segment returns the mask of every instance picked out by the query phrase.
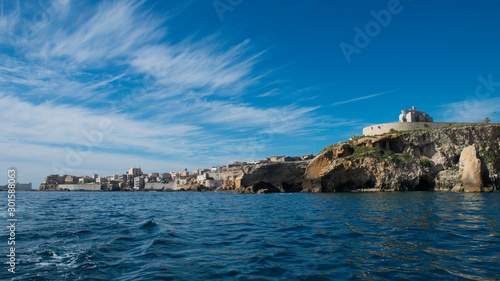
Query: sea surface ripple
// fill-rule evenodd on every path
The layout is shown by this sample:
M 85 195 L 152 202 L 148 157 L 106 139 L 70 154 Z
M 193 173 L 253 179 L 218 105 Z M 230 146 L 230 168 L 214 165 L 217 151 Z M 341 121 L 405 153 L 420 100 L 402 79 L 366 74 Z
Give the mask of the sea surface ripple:
M 3 269 L 0 273 L 0 280 L 211 280 L 467 280 L 500 280 L 500 192 L 482 194 L 462 193 L 403 192 L 398 193 L 272 194 L 245 195 L 232 193 L 162 192 L 17 192 L 17 205 L 16 254 L 19 261 L 15 275 L 9 272 L 6 263 L 8 231 L 5 226 L 1 228 L 0 238 Z M 7 212 L 2 209 L 1 216 L 7 226 Z M 6 205 L 7 192 L 0 192 L 3 197 Z

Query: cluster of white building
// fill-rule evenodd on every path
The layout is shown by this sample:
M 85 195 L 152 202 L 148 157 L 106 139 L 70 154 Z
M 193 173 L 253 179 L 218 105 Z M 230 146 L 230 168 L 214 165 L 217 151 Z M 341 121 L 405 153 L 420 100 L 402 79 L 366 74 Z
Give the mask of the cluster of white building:
M 41 186 L 56 185 L 59 190 L 78 191 L 94 191 L 107 190 L 114 191 L 130 189 L 137 190 L 179 190 L 185 185 L 191 183 L 197 183 L 210 188 L 216 188 L 222 186 L 221 171 L 222 167 L 215 167 L 211 169 L 197 169 L 191 175 L 187 169 L 181 172 L 173 172 L 159 173 L 155 172 L 148 174 L 143 173 L 142 168 L 129 168 L 127 173 L 108 176 L 104 177 L 99 177 L 97 173 L 92 176 L 81 176 L 67 175 L 61 176 L 57 175 L 53 175 L 45 177 L 45 182 Z
M 190 174 L 187 169 L 181 172 L 173 172 L 159 173 L 155 172 L 148 174 L 143 173 L 142 168 L 130 168 L 127 173 L 114 175 L 103 177 L 99 177 L 97 173 L 92 176 L 56 175 L 52 175 L 45 177 L 45 182 L 41 184 L 39 190 L 51 190 L 56 189 L 74 191 L 102 191 L 137 190 L 169 190 L 173 191 L 182 189 L 183 186 L 189 184 L 199 184 L 212 189 L 223 186 L 222 174 L 222 170 L 232 167 L 260 163 L 298 161 L 312 159 L 313 155 L 295 156 L 294 157 L 284 156 L 274 156 L 268 157 L 264 160 L 249 162 L 237 162 L 221 167 L 214 167 L 210 169 L 199 169 L 195 170 Z

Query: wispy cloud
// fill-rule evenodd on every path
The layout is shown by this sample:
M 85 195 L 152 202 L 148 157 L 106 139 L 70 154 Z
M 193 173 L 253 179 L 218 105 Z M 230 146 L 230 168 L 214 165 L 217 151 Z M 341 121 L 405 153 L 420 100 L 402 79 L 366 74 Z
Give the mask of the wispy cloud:
M 103 2 L 97 7 L 97 11 L 88 19 L 84 19 L 71 25 L 65 29 L 54 26 L 46 31 L 54 33 L 45 39 L 40 38 L 41 51 L 37 54 L 44 59 L 59 58 L 71 59 L 76 63 L 89 63 L 98 64 L 107 60 L 123 56 L 125 58 L 134 50 L 150 42 L 155 42 L 164 36 L 166 31 L 161 25 L 165 19 L 161 20 L 150 16 L 144 12 L 140 11 L 141 2 L 131 1 L 117 1 L 113 2 Z
M 224 52 L 217 51 L 215 47 L 207 43 L 188 44 L 184 43 L 173 47 L 169 47 L 162 45 L 153 45 L 139 49 L 136 53 L 136 58 L 131 61 L 131 66 L 140 72 L 146 73 L 157 78 L 160 84 L 175 86 L 181 85 L 188 88 L 197 88 L 207 86 L 212 89 L 249 81 L 244 79 L 251 73 L 252 67 L 256 62 L 258 55 L 248 58 L 243 57 L 250 40 L 246 40 Z M 239 91 L 243 88 L 238 87 Z
M 383 92 L 379 93 L 365 96 L 352 99 L 344 101 L 337 102 L 333 104 L 332 105 L 332 106 L 349 103 L 358 101 L 366 99 L 368 99 L 379 96 L 390 93 L 394 92 L 400 89 L 396 89 L 391 91 Z
M 497 115 L 500 111 L 500 96 L 495 98 L 483 99 L 471 99 L 453 103 L 442 105 L 436 115 L 435 121 L 450 122 L 482 122 L 486 117 L 490 118 L 492 122 L 499 122 Z
M 320 124 L 328 125 L 324 117 L 316 114 L 317 106 L 301 106 L 289 100 L 278 105 L 255 104 L 244 99 L 251 87 L 262 89 L 254 96 L 270 96 L 278 92 L 272 90 L 276 85 L 258 85 L 269 75 L 275 75 L 276 71 L 256 72 L 256 66 L 264 60 L 267 50 L 255 50 L 249 39 L 234 41 L 212 34 L 196 40 L 191 37 L 170 39 L 169 24 L 178 14 L 165 12 L 161 14 L 155 13 L 141 1 L 122 0 L 94 3 L 54 0 L 44 6 L 50 13 L 46 20 L 36 25 L 22 20 L 37 12 L 21 6 L 4 9 L 0 17 L 0 42 L 17 51 L 0 53 L 0 120 L 4 137 L 0 142 L 0 150 L 11 152 L 9 157 L 15 158 L 13 154 L 23 154 L 18 163 L 41 163 L 49 167 L 51 161 L 63 161 L 69 149 L 84 148 L 88 133 L 97 130 L 102 120 L 109 120 L 114 130 L 104 133 L 101 141 L 92 145 L 92 150 L 80 168 L 87 171 L 92 163 L 100 167 L 130 162 L 124 165 L 138 165 L 140 161 L 169 165 L 176 161 L 185 165 L 180 159 L 189 159 L 193 163 L 203 163 L 207 159 L 221 160 L 234 159 L 246 151 L 241 145 L 261 133 L 295 136 L 306 134 Z M 19 33 L 25 23 L 36 29 L 27 36 Z M 261 152 L 269 143 L 252 143 L 253 149 Z M 53 153 L 34 152 L 44 149 Z M 163 158 L 157 162 L 144 160 Z M 100 159 L 101 164 L 96 164 L 95 159 Z
M 281 92 L 277 89 L 273 89 L 271 90 L 266 92 L 262 94 L 257 95 L 257 97 L 261 98 L 265 97 L 269 97 L 279 95 L 280 93 Z
M 25 143 L 35 143 L 47 145 L 69 146 L 74 147 L 86 142 L 87 135 L 100 130 L 100 122 L 107 121 L 112 129 L 99 132 L 102 136 L 102 141 L 94 145 L 94 149 L 103 149 L 119 151 L 149 152 L 158 153 L 165 155 L 185 153 L 189 152 L 190 147 L 182 144 L 183 139 L 200 135 L 199 127 L 180 123 L 164 125 L 154 122 L 149 122 L 130 119 L 126 115 L 110 114 L 102 114 L 97 110 L 92 110 L 80 107 L 64 105 L 58 105 L 51 102 L 46 102 L 39 105 L 35 105 L 12 97 L 1 97 L 0 102 L 0 109 L 4 114 L 0 117 L 0 121 L 5 124 L 2 128 L 7 140 L 14 140 Z M 18 112 L 24 112 L 21 116 Z

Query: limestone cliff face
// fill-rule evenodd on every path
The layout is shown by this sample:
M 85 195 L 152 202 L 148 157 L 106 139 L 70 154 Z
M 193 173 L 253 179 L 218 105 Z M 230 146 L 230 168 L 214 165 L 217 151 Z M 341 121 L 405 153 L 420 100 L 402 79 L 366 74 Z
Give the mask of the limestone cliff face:
M 223 170 L 222 174 L 223 184 L 220 190 L 233 190 L 240 193 L 258 193 L 281 192 L 298 192 L 302 190 L 303 175 L 310 161 L 303 161 L 299 162 L 290 162 L 264 163 L 234 167 Z
M 355 191 L 379 191 L 424 190 L 486 191 L 500 188 L 499 174 L 500 168 L 500 125 L 480 125 L 473 126 L 435 129 L 391 134 L 374 137 L 365 137 L 331 146 L 324 152 L 311 161 L 304 174 L 303 191 L 316 192 Z M 345 154 L 347 144 L 353 150 Z
M 335 159 L 328 165 L 327 172 L 322 174 L 317 177 L 311 177 L 307 171 L 303 184 L 303 191 L 310 192 L 335 192 L 358 191 L 379 191 L 383 190 L 392 191 L 427 190 L 424 184 L 428 181 L 425 168 L 415 161 L 410 161 L 407 163 L 400 161 L 394 161 L 394 159 L 379 159 L 368 157 L 362 157 L 358 158 Z M 405 169 L 404 173 L 400 172 Z

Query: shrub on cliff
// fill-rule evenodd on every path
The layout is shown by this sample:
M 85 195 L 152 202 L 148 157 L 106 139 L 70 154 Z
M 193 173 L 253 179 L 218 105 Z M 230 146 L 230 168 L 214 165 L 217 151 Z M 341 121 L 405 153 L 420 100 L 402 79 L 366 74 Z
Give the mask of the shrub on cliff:
M 425 159 L 421 159 L 421 166 L 424 167 L 430 167 L 431 161 L 432 160 L 428 159 L 424 158 Z

